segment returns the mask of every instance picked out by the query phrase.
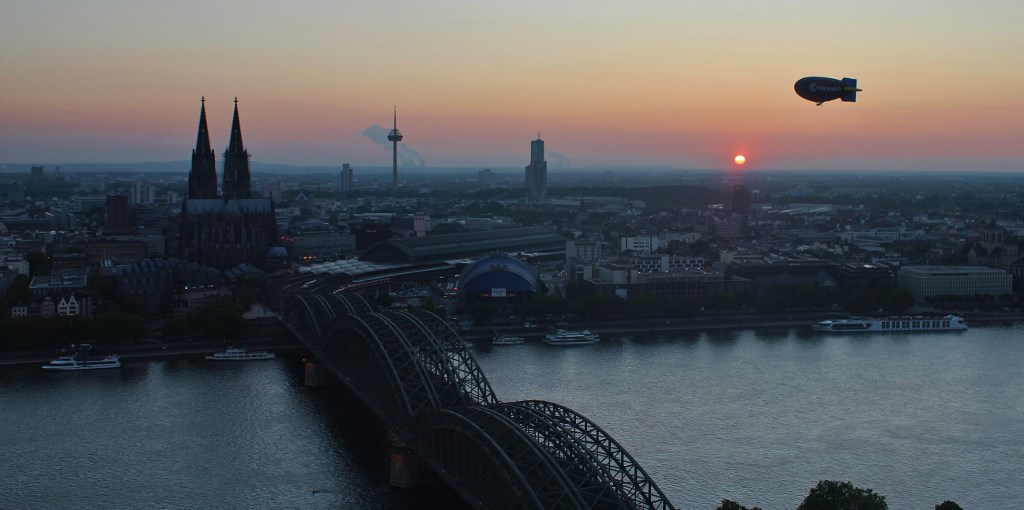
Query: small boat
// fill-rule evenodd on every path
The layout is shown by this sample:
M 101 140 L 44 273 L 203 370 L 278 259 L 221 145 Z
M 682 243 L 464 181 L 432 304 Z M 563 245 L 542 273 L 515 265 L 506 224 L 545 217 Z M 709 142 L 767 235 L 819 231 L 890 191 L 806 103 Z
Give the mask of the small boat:
M 90 344 L 81 344 L 77 353 L 72 356 L 62 356 L 40 367 L 45 370 L 60 371 L 71 371 L 119 368 L 121 365 L 118 355 L 110 355 L 102 357 L 90 357 L 88 352 L 92 349 Z
M 492 345 L 516 345 L 525 343 L 525 338 L 521 336 L 517 336 L 504 334 L 494 336 L 492 340 Z
M 881 318 L 863 318 L 853 317 L 846 319 L 824 320 L 817 322 L 811 326 L 813 330 L 825 332 L 875 332 L 962 331 L 969 328 L 962 317 L 950 314 L 942 317 L 934 316 L 897 316 Z
M 217 361 L 234 361 L 257 360 L 274 359 L 276 354 L 266 351 L 250 351 L 244 348 L 229 348 L 228 350 L 216 353 L 206 356 L 206 360 Z
M 548 334 L 542 340 L 549 345 L 587 345 L 595 343 L 599 341 L 599 336 L 586 330 L 581 331 L 559 330 L 556 333 Z

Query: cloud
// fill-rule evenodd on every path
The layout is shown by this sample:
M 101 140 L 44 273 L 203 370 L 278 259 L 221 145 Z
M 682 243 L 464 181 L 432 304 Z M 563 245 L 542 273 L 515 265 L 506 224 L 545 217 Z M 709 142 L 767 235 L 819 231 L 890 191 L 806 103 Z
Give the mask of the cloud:
M 425 160 L 419 152 L 413 149 L 406 142 L 398 142 L 398 157 L 401 165 L 408 167 L 425 167 Z M 360 134 L 386 150 L 390 153 L 392 150 L 391 142 L 386 138 L 391 130 L 376 124 L 367 127 Z
M 549 150 L 547 150 L 545 157 L 551 167 L 558 168 L 569 168 L 571 165 L 568 157 L 561 153 Z

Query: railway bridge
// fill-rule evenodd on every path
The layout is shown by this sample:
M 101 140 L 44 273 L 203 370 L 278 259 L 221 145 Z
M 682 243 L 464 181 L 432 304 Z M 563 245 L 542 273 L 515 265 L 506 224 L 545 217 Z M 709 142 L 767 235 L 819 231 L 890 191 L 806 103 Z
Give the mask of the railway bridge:
M 539 400 L 501 402 L 460 337 L 444 320 L 426 311 L 377 311 L 359 294 L 345 294 L 328 281 L 286 285 L 280 300 L 282 320 L 319 362 L 363 401 L 423 465 L 427 466 L 474 507 L 501 509 L 564 509 L 674 508 L 661 490 L 629 453 L 597 424 L 563 405 Z

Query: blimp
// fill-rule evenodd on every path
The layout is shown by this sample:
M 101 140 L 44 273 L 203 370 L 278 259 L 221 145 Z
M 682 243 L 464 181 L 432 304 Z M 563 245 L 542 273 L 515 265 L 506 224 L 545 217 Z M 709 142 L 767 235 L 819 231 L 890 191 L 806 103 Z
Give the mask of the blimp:
M 856 92 L 862 91 L 857 86 L 857 79 L 845 77 L 841 80 L 824 77 L 805 77 L 798 80 L 794 87 L 797 94 L 804 99 L 814 102 L 818 105 L 831 100 L 840 99 L 844 102 L 856 102 Z

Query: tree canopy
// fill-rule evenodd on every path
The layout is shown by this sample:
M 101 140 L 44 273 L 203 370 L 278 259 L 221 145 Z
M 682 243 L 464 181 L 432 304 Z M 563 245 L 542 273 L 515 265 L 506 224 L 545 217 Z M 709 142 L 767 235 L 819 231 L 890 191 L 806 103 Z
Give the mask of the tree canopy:
M 887 510 L 888 507 L 884 497 L 873 492 L 873 490 L 856 487 L 849 482 L 840 482 L 829 480 L 820 480 L 816 486 L 810 489 L 809 493 L 802 503 L 798 506 L 796 510 Z

